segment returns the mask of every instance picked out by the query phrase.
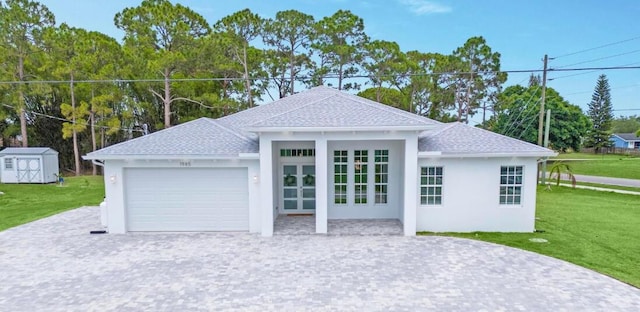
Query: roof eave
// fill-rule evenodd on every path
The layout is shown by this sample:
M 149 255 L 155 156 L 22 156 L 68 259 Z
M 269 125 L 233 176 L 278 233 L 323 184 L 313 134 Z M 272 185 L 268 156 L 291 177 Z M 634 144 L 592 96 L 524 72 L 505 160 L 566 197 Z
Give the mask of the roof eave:
M 498 152 L 494 153 L 490 152 L 474 153 L 444 153 L 436 151 L 429 151 L 425 152 L 418 152 L 418 158 L 493 158 L 516 157 L 553 157 L 558 155 L 558 153 L 552 151 L 546 152 L 547 151 L 525 152 Z
M 237 155 L 197 155 L 195 154 L 191 155 L 187 154 L 173 155 L 158 155 L 140 154 L 132 155 L 134 154 L 120 155 L 93 155 L 89 154 L 81 157 L 85 160 L 186 160 L 184 159 L 193 160 L 222 160 L 245 159 L 259 159 L 259 154 L 255 153 L 241 153 Z

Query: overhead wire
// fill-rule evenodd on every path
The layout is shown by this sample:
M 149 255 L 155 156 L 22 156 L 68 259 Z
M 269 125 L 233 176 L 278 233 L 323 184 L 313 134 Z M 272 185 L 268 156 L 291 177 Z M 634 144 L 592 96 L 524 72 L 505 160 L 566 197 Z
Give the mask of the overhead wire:
M 37 112 L 30 110 L 31 111 L 26 111 L 27 113 L 47 118 L 65 122 L 74 123 L 73 121 L 68 119 Z M 122 128 L 118 127 L 117 128 L 97 125 L 93 126 L 96 127 L 100 129 L 115 129 L 115 130 L 127 132 L 131 131 L 136 132 L 144 132 L 143 130 L 129 129 Z M 87 126 L 91 126 L 91 122 L 80 122 L 76 121 L 75 124 L 82 124 Z M 15 109 L 15 107 L 10 105 L 4 104 L 0 104 L 3 106 L 9 108 Z
M 211 77 L 209 78 L 181 78 L 159 79 L 121 79 L 117 78 L 109 79 L 102 79 L 74 80 L 74 84 L 89 83 L 125 83 L 146 82 L 150 83 L 155 82 L 196 82 L 219 81 L 244 81 L 248 79 L 253 81 L 271 79 L 274 77 L 251 77 L 247 78 L 239 77 Z M 428 76 L 451 75 L 467 75 L 507 73 L 528 73 L 543 72 L 543 69 L 524 69 L 520 70 L 479 71 L 458 72 L 454 71 L 426 73 L 404 74 L 394 74 L 378 75 L 385 77 Z M 595 67 L 567 68 L 561 67 L 548 69 L 549 72 L 553 71 L 560 72 L 599 70 L 617 70 L 640 69 L 640 66 L 612 66 L 608 67 Z M 23 81 L 0 81 L 0 85 L 40 84 L 67 84 L 73 82 L 70 80 L 25 80 Z M 371 74 L 360 74 L 358 75 L 350 75 L 343 78 L 369 78 Z M 310 76 L 300 76 L 293 78 L 299 81 L 314 78 Z M 337 75 L 328 75 L 321 78 L 324 79 L 336 79 L 341 78 Z M 290 77 L 285 78 L 290 79 Z
M 553 57 L 549 58 L 552 60 L 560 58 L 574 55 L 599 49 L 631 41 L 635 40 L 640 39 L 640 36 L 636 36 L 631 38 L 618 41 L 598 46 L 581 50 L 574 52 L 568 53 Z
M 549 81 L 551 81 L 564 78 L 576 76 L 590 74 L 590 73 L 599 72 L 603 70 L 592 70 L 594 71 L 580 72 L 581 73 L 572 74 L 561 76 L 550 78 L 546 79 Z M 623 65 L 619 65 L 622 66 L 628 66 L 640 64 L 640 62 L 636 62 L 627 64 Z
M 630 51 L 613 55 L 592 59 L 561 66 L 555 67 L 548 70 L 554 70 L 556 71 L 560 69 L 572 66 L 588 63 L 606 59 L 608 59 L 631 54 L 635 53 L 640 52 L 640 48 L 636 50 Z

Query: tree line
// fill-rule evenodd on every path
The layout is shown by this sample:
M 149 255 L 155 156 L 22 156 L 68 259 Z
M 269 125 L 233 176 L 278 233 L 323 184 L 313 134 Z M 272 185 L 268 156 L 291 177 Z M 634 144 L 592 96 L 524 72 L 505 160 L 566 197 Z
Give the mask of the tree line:
M 204 116 L 215 118 L 241 111 L 264 101 L 276 100 L 317 85 L 329 85 L 341 90 L 358 91 L 361 96 L 437 120 L 467 122 L 477 114 L 482 114 L 482 126 L 500 132 L 500 121 L 509 125 L 518 122 L 517 97 L 524 98 L 535 92 L 520 85 L 502 90 L 508 75 L 500 70 L 500 54 L 492 50 L 483 37 L 472 37 L 448 55 L 419 51 L 403 52 L 396 42 L 371 39 L 366 33 L 363 19 L 349 11 L 341 10 L 317 20 L 311 15 L 294 10 L 279 11 L 271 18 L 263 18 L 248 9 L 238 11 L 211 24 L 191 8 L 165 0 L 144 0 L 138 6 L 125 8 L 114 16 L 114 25 L 125 33 L 121 42 L 102 33 L 62 24 L 56 27 L 55 18 L 46 6 L 32 0 L 5 0 L 0 3 L 0 33 L 3 43 L 0 47 L 0 99 L 0 128 L 3 145 L 48 146 L 56 148 L 61 154 L 61 165 L 79 175 L 82 169 L 80 155 L 136 136 Z M 578 108 L 558 98 L 557 105 L 574 119 L 577 113 L 586 118 Z M 572 133 L 579 138 L 585 133 Z M 572 131 L 583 130 L 577 126 Z

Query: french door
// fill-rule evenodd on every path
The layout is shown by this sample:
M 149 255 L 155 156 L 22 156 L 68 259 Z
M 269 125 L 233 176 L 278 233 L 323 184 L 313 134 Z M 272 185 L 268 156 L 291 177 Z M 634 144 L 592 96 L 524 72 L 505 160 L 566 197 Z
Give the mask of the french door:
M 285 213 L 309 213 L 314 211 L 316 206 L 315 193 L 315 164 L 283 164 L 282 169 L 281 181 L 282 197 L 282 207 L 281 211 Z

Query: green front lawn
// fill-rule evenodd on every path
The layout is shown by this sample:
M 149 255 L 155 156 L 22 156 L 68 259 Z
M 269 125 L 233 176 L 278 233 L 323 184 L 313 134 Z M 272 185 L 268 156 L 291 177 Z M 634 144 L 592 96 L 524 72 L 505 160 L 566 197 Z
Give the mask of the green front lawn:
M 104 196 L 104 185 L 102 176 L 85 176 L 81 177 L 66 177 L 64 186 L 59 186 L 56 184 L 0 184 L 0 192 L 4 193 L 0 198 L 0 231 L 22 224 L 46 217 L 64 211 L 83 206 L 92 205 L 98 205 L 102 200 Z
M 640 179 L 640 158 L 620 155 L 602 155 L 578 153 L 569 153 L 565 154 L 559 154 L 558 157 L 550 159 L 547 168 L 551 168 L 555 159 L 561 160 L 566 159 L 585 159 L 583 160 L 564 160 L 564 162 L 570 165 L 574 174 L 622 178 L 635 179 Z
M 553 187 L 551 191 L 547 191 L 541 186 L 538 190 L 538 196 L 536 228 L 545 232 L 539 233 L 456 233 L 434 234 L 475 239 L 511 246 L 543 254 L 571 262 L 611 276 L 640 288 L 640 230 L 640 198 L 636 195 L 629 195 L 561 187 Z M 549 243 L 535 243 L 528 240 L 532 238 L 545 238 Z M 435 235 L 432 233 L 422 233 L 426 235 Z

